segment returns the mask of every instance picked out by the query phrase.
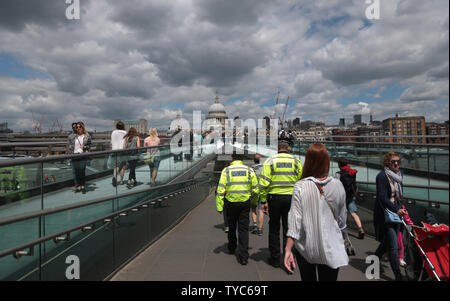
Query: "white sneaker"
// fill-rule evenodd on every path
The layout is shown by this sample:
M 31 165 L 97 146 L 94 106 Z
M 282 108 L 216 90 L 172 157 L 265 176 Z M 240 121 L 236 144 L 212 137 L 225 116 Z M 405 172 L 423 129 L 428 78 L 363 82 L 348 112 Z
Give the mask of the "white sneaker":
M 399 262 L 401 267 L 404 267 L 408 264 L 402 259 L 401 258 Z

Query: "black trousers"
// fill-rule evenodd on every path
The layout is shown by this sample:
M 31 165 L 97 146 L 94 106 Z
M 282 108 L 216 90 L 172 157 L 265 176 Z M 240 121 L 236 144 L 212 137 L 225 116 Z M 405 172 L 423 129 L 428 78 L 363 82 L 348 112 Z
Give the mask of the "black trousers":
M 249 255 L 248 251 L 249 239 L 249 224 L 250 202 L 249 200 L 245 202 L 231 202 L 225 201 L 226 211 L 226 216 L 228 224 L 229 229 L 228 236 L 228 248 L 231 253 L 237 248 L 237 254 L 241 260 L 248 260 Z M 236 237 L 236 229 L 238 232 L 238 240 Z
M 339 268 L 335 269 L 330 268 L 326 265 L 320 264 L 312 264 L 307 261 L 298 253 L 298 251 L 293 248 L 293 251 L 298 264 L 302 282 L 303 281 L 337 281 L 338 277 Z
M 280 220 L 283 228 L 283 253 L 286 245 L 287 239 L 286 235 L 288 230 L 288 214 L 290 209 L 291 203 L 292 195 L 268 195 L 269 217 L 269 249 L 270 255 L 273 260 L 280 260 Z
M 223 208 L 223 213 L 222 213 L 224 220 L 224 227 L 228 227 L 227 211 L 227 207 L 225 204 Z
M 128 162 L 130 170 L 129 175 L 129 180 L 133 180 L 132 179 L 136 181 L 136 175 L 135 171 L 138 161 L 139 160 L 132 160 L 128 161 Z
M 85 186 L 85 174 L 87 162 L 86 159 L 77 160 L 75 159 L 71 161 L 74 167 L 74 171 L 76 180 L 75 183 L 76 183 L 80 186 Z

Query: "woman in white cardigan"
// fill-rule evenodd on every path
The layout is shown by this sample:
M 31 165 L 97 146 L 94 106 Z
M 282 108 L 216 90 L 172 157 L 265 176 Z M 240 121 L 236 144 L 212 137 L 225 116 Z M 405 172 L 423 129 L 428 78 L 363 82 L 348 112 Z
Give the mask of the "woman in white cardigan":
M 320 144 L 312 144 L 306 153 L 301 180 L 295 184 L 292 198 L 291 207 L 288 217 L 288 238 L 285 253 L 284 265 L 290 273 L 296 268 L 294 259 L 296 257 L 302 281 L 329 281 L 337 281 L 339 268 L 348 265 L 349 260 L 346 252 L 341 231 L 346 228 L 346 218 L 347 218 L 345 189 L 340 181 L 332 177 L 328 176 L 330 163 L 329 155 L 324 145 Z

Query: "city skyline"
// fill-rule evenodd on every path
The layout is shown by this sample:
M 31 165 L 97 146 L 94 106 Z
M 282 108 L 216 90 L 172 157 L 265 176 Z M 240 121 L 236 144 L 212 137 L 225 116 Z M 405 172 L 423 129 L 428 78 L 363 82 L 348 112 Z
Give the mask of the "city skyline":
M 290 97 L 285 119 L 295 119 L 321 121 L 329 125 L 337 125 L 340 118 L 346 118 L 346 123 L 360 113 L 363 123 L 368 123 L 370 113 L 378 122 L 394 116 L 424 116 L 427 122 L 443 122 L 448 120 L 449 66 L 448 1 L 380 1 L 380 19 L 370 21 L 365 14 L 368 5 L 363 1 L 298 1 L 238 0 L 154 1 L 133 0 L 126 3 L 88 0 L 81 1 L 80 20 L 67 20 L 65 0 L 37 1 L 14 0 L 0 2 L 0 122 L 7 122 L 12 129 L 33 131 L 32 111 L 37 119 L 46 116 L 45 131 L 57 118 L 67 130 L 72 122 L 83 120 L 90 129 L 111 130 L 111 120 L 147 120 L 149 127 L 167 128 L 180 112 L 187 120 L 192 120 L 192 112 L 200 109 L 204 117 L 212 104 L 217 90 L 230 118 L 256 119 L 274 115 L 274 106 L 278 91 L 280 103 L 278 112 L 282 112 L 284 102 Z

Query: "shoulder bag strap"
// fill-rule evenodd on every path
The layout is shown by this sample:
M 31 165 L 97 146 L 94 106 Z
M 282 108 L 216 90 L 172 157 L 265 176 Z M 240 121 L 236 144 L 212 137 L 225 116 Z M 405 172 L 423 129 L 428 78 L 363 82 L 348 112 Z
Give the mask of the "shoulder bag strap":
M 331 211 L 333 215 L 333 216 L 337 223 L 337 219 L 335 214 L 333 210 L 329 201 L 325 195 L 322 188 L 319 184 L 314 182 L 314 183 L 318 189 L 320 193 L 320 195 L 323 195 L 325 200 Z

